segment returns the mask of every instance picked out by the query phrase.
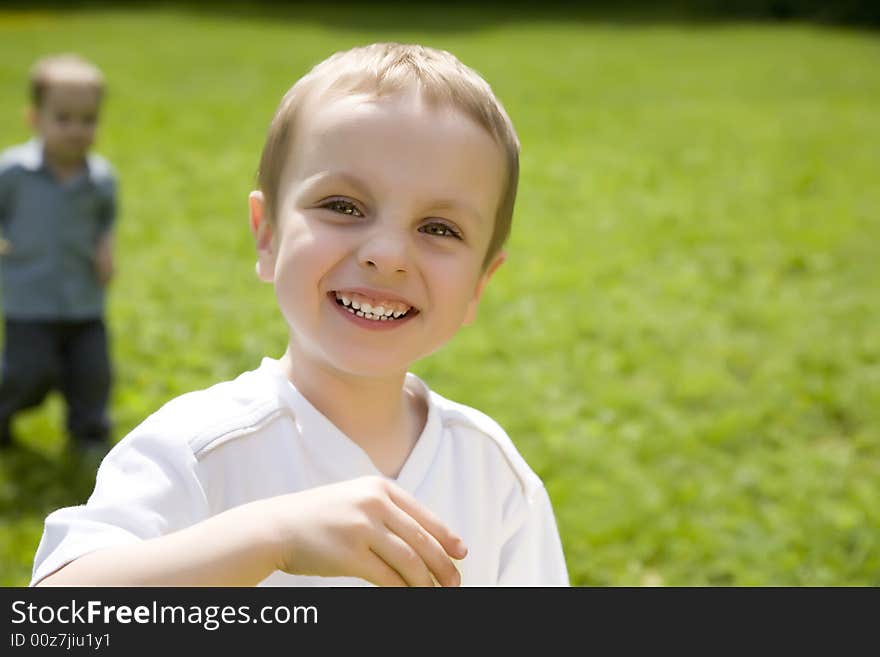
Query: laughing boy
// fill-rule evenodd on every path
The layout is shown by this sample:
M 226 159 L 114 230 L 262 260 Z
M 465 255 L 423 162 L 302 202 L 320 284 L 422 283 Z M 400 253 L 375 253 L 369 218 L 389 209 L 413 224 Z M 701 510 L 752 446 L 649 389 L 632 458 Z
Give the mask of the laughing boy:
M 517 185 L 519 144 L 513 126 L 488 84 L 451 54 L 422 46 L 376 44 L 334 54 L 298 81 L 283 98 L 271 124 L 259 167 L 259 190 L 250 194 L 250 227 L 256 241 L 258 277 L 272 285 L 290 337 L 285 354 L 227 382 L 172 400 L 120 441 L 102 462 L 89 503 L 50 514 L 35 559 L 32 584 L 75 585 L 481 585 L 568 585 L 568 576 L 552 507 L 545 488 L 497 423 L 479 411 L 443 398 L 408 370 L 413 362 L 434 352 L 474 318 L 487 283 L 505 259 L 502 247 L 509 232 Z

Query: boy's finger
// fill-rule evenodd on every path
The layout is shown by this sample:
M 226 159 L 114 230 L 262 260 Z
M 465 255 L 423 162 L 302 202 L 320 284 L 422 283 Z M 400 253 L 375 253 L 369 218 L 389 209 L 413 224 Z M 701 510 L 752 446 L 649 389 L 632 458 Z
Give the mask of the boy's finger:
M 418 501 L 410 494 L 399 486 L 392 484 L 387 491 L 392 501 L 432 535 L 441 545 L 448 555 L 460 560 L 467 555 L 467 548 L 461 538 L 453 532 L 432 512 Z
M 392 531 L 382 531 L 370 548 L 377 555 L 391 568 L 395 570 L 408 586 L 434 586 L 434 581 L 428 568 L 423 559 L 412 546 L 408 545 L 404 539 Z
M 378 586 L 401 587 L 406 587 L 407 583 L 395 569 L 388 565 L 386 561 L 376 553 L 371 551 L 369 557 L 365 561 L 364 565 L 365 571 L 360 577 Z
M 415 551 L 419 559 L 430 570 L 429 577 L 431 576 L 442 586 L 460 586 L 460 577 L 458 571 L 443 547 L 434 536 L 411 516 L 402 509 L 398 509 L 397 513 L 392 513 L 386 520 L 386 527 L 406 543 L 408 548 Z

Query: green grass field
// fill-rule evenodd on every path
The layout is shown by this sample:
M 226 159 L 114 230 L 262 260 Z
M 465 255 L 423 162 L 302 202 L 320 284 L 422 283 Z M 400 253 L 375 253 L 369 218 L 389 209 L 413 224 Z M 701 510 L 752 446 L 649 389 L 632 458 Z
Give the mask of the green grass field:
M 414 369 L 442 394 L 482 409 L 498 420 L 545 483 L 554 502 L 573 585 L 880 585 L 880 41 L 875 33 L 807 25 L 572 20 L 563 15 L 501 17 L 465 9 L 429 10 L 406 21 L 399 9 L 372 8 L 266 15 L 225 12 L 203 15 L 168 10 L 0 12 L 0 144 L 23 142 L 26 74 L 33 59 L 50 52 L 77 50 L 103 67 L 110 86 L 98 147 L 120 172 L 122 211 L 118 227 L 118 274 L 108 303 L 117 376 L 113 409 L 118 439 L 170 398 L 254 368 L 262 355 L 281 355 L 286 333 L 270 288 L 257 282 L 246 211 L 263 137 L 280 96 L 307 68 L 337 49 L 379 40 L 417 41 L 450 50 L 487 77 L 515 120 L 523 146 L 521 184 L 508 262 L 492 282 L 477 323 Z M 72 461 L 66 450 L 61 401 L 53 395 L 45 406 L 19 418 L 23 449 L 0 455 L 0 585 L 26 585 L 45 514 L 58 507 L 85 501 L 95 474 Z

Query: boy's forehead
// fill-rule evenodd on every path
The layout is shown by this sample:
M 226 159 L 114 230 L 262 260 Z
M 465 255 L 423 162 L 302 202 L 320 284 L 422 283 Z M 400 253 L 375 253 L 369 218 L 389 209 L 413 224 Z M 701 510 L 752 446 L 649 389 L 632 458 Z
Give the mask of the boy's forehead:
M 100 103 L 101 94 L 93 86 L 73 80 L 60 80 L 51 82 L 46 86 L 41 105 L 55 107 L 62 106 L 88 109 L 97 107 Z
M 485 146 L 500 153 L 501 149 L 492 136 L 462 111 L 451 106 L 431 102 L 416 90 L 408 89 L 396 93 L 381 95 L 366 93 L 335 94 L 327 92 L 303 105 L 295 130 L 295 137 L 288 152 L 289 156 L 305 158 L 304 164 L 308 161 L 322 158 L 329 151 L 337 153 L 347 150 L 358 156 L 358 148 L 370 144 L 374 146 L 384 138 L 411 138 L 413 150 L 423 144 L 430 135 L 443 135 L 452 140 L 463 141 L 474 148 Z M 387 156 L 384 148 L 367 155 L 377 158 Z
M 421 109 L 424 101 L 419 93 L 413 90 L 400 91 L 392 94 L 378 95 L 374 93 L 358 92 L 343 92 L 338 90 L 328 89 L 316 95 L 303 104 L 300 120 L 300 136 L 324 132 L 331 126 L 355 123 L 371 116 L 375 117 L 386 112 L 400 112 L 403 108 Z

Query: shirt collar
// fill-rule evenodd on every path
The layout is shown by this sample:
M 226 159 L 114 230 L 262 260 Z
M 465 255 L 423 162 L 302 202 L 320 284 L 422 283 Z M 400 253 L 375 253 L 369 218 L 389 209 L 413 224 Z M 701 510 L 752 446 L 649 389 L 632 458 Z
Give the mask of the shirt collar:
M 33 171 L 38 171 L 45 167 L 43 152 L 43 143 L 41 139 L 34 138 L 27 142 L 22 150 L 19 164 L 26 169 Z
M 265 371 L 275 379 L 280 400 L 293 411 L 299 432 L 306 444 L 310 444 L 317 460 L 312 465 L 322 467 L 332 479 L 343 480 L 368 475 L 382 475 L 372 462 L 366 452 L 322 414 L 296 389 L 283 372 L 278 360 L 266 357 L 262 361 L 260 369 Z M 428 407 L 428 416 L 424 429 L 394 482 L 414 494 L 426 476 L 441 442 L 443 429 L 439 411 L 426 384 L 414 374 L 406 373 L 406 386 L 424 398 Z
M 20 161 L 20 165 L 29 170 L 34 172 L 43 170 L 49 171 L 45 161 L 44 148 L 44 143 L 42 139 L 35 137 L 26 143 Z M 95 169 L 91 164 L 91 156 L 87 154 L 85 160 L 85 169 L 88 179 L 94 180 Z

